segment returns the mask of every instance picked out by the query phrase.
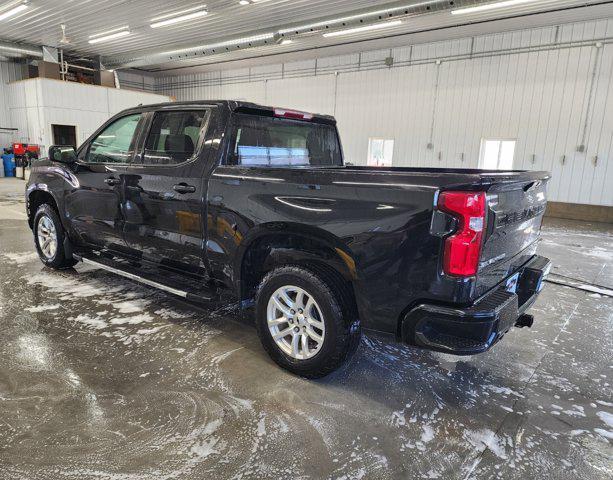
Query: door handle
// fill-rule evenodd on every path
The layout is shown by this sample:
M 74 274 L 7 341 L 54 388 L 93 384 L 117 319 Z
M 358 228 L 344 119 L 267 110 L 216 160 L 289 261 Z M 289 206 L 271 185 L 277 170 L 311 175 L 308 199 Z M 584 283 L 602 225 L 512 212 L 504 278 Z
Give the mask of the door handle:
M 173 186 L 173 190 L 174 190 L 179 193 L 184 194 L 188 193 L 192 193 L 196 191 L 196 187 L 185 183 L 180 183 Z
M 104 180 L 104 181 L 107 185 L 111 186 L 115 186 L 119 184 L 120 182 L 120 180 L 114 177 L 109 177 Z

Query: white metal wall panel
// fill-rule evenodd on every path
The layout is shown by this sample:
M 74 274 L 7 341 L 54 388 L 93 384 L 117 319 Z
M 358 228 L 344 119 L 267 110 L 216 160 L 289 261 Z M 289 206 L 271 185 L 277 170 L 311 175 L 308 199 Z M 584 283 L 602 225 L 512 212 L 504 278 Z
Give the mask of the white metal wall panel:
M 276 106 L 289 108 L 326 114 L 334 115 L 334 105 L 336 76 L 332 74 L 313 77 L 306 77 L 272 80 L 266 81 L 265 103 Z
M 594 21 L 481 36 L 393 49 L 394 66 L 388 69 L 383 62 L 391 51 L 381 50 L 293 63 L 259 72 L 271 78 L 234 85 L 223 83 L 216 87 L 210 84 L 187 87 L 197 98 L 239 98 L 336 115 L 348 162 L 366 164 L 369 136 L 394 139 L 394 166 L 478 167 L 481 139 L 486 138 L 517 139 L 514 168 L 550 170 L 553 176 L 550 186 L 551 200 L 613 206 L 613 22 L 613 18 Z M 186 77 L 164 78 L 165 93 L 185 96 L 185 86 L 173 88 Z M 285 78 L 279 78 L 279 67 Z
M 431 160 L 429 151 L 425 148 L 428 141 L 433 100 L 431 85 L 434 79 L 435 66 L 431 65 L 423 65 L 411 68 L 376 70 L 339 74 L 338 79 L 336 105 L 336 115 L 347 160 L 355 164 L 365 164 L 368 150 L 368 138 L 379 137 L 394 139 L 394 159 L 412 159 L 411 164 L 424 166 Z M 398 166 L 409 164 L 395 162 Z
M 261 82 L 241 83 L 225 85 L 220 88 L 220 92 L 216 99 L 223 99 L 240 100 L 263 104 L 266 102 L 266 81 L 259 81 Z
M 386 49 L 384 50 L 379 50 L 367 52 L 363 52 L 361 55 L 361 61 L 362 65 L 366 65 L 372 62 L 381 62 L 385 60 L 385 58 L 389 57 L 391 53 L 391 49 Z
M 330 57 L 318 58 L 316 61 L 317 65 L 317 69 L 328 70 L 332 69 L 337 68 L 341 69 L 345 67 L 357 64 L 360 60 L 360 54 L 350 54 L 348 55 L 334 56 Z
M 613 203 L 613 158 L 610 151 L 611 142 L 613 136 L 613 46 L 609 43 L 595 53 L 596 68 L 590 114 L 587 123 L 586 146 L 586 166 L 583 173 L 581 184 L 587 188 L 580 191 L 579 202 L 592 204 L 605 203 Z
M 264 65 L 262 66 L 257 66 L 251 68 L 249 73 L 251 77 L 258 78 L 264 76 L 268 76 L 272 77 L 277 76 L 281 76 L 283 71 L 282 65 Z
M 44 149 L 53 143 L 51 124 L 56 124 L 77 126 L 77 143 L 83 141 L 111 116 L 120 111 L 140 104 L 157 103 L 169 100 L 166 96 L 139 91 L 114 89 L 47 79 L 30 79 L 8 85 L 7 89 L 9 116 L 19 131 L 15 139 L 41 145 Z
M 300 61 L 285 63 L 283 71 L 285 75 L 290 76 L 297 74 L 302 74 L 306 73 L 315 72 L 316 63 L 315 60 L 307 60 L 303 61 Z
M 153 92 L 156 87 L 155 78 L 150 76 L 139 73 L 134 72 L 118 71 L 117 74 L 119 78 L 120 88 L 134 89 Z
M 18 128 L 17 125 L 10 116 L 9 104 L 8 83 L 21 79 L 21 66 L 11 62 L 0 62 L 0 127 L 9 128 Z M 0 130 L 0 153 L 2 153 L 2 147 L 7 146 L 15 139 L 15 132 L 4 130 Z

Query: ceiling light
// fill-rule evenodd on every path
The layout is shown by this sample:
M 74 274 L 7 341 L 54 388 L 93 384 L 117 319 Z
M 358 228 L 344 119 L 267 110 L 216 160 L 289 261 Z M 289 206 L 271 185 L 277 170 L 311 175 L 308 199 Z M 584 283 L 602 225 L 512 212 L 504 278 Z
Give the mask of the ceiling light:
M 197 18 L 202 17 L 208 14 L 208 10 L 198 10 L 200 11 L 193 12 L 188 14 L 175 17 L 160 21 L 155 22 L 150 24 L 151 28 L 156 28 L 170 25 L 190 20 Z
M 396 11 L 412 9 L 441 2 L 439 0 L 427 0 L 422 2 L 374 11 L 366 12 L 359 14 L 339 18 L 331 19 L 310 24 L 303 25 L 291 28 L 282 29 L 277 32 L 280 34 L 323 27 L 327 25 L 333 25 L 352 21 L 362 19 L 365 17 L 381 15 Z
M 24 2 L 2 13 L 0 13 L 0 21 L 8 18 L 13 16 L 22 11 L 28 8 L 28 5 Z
M 290 39 L 283 39 L 282 41 L 281 39 L 280 45 L 287 45 L 295 43 Z
M 132 33 L 128 30 L 124 30 L 118 32 L 103 36 L 96 37 L 89 40 L 88 43 L 93 44 L 99 43 L 112 40 L 123 37 L 131 34 L 129 33 Z
M 90 39 L 105 36 L 107 36 L 113 33 L 126 30 L 129 30 L 129 26 L 121 26 L 123 27 L 119 27 L 95 34 L 90 35 L 89 37 Z
M 200 51 L 214 49 L 216 48 L 232 46 L 244 44 L 246 43 L 257 42 L 274 38 L 274 33 L 264 33 L 266 34 L 257 35 L 250 37 L 239 38 L 207 45 L 192 47 L 176 50 L 164 52 L 159 55 L 172 55 L 180 53 L 185 53 L 195 51 Z
M 206 5 L 202 4 L 195 7 L 190 8 L 161 15 L 155 17 L 149 20 L 152 22 L 156 22 L 161 20 L 186 14 L 196 11 L 203 10 L 206 8 Z
M 534 2 L 538 0 L 507 0 L 499 2 L 492 3 L 470 7 L 462 8 L 451 11 L 451 14 L 464 14 L 475 13 L 494 9 L 501 8 L 510 7 L 521 4 L 525 3 Z
M 241 5 L 249 5 L 250 3 L 250 1 L 248 0 L 240 0 L 239 3 Z
M 353 34 L 368 31 L 375 30 L 397 26 L 403 23 L 399 20 L 389 21 L 391 22 L 380 23 L 359 27 L 327 33 L 322 35 L 325 37 L 333 37 Z

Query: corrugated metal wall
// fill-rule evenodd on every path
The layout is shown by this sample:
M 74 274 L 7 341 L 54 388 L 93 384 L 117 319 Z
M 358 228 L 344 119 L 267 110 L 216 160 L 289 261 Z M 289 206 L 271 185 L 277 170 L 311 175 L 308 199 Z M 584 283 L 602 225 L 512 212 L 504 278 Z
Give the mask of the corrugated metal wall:
M 150 76 L 132 72 L 122 71 L 118 71 L 117 74 L 119 78 L 120 88 L 125 89 L 133 89 L 152 92 L 156 91 L 155 79 Z
M 347 160 L 359 164 L 366 164 L 369 136 L 394 139 L 394 166 L 478 167 L 481 138 L 502 138 L 517 139 L 514 168 L 550 170 L 553 174 L 550 190 L 551 200 L 613 206 L 613 38 L 613 18 L 597 21 L 520 31 L 336 57 L 239 70 L 214 72 L 157 79 L 158 92 L 176 96 L 178 100 L 232 98 L 332 114 L 337 117 Z M 394 59 L 392 68 L 385 65 L 387 56 Z
M 15 63 L 0 61 L 0 128 L 0 154 L 2 146 L 7 146 L 13 140 L 15 132 L 8 130 L 4 130 L 1 128 L 17 128 L 10 117 L 9 108 L 8 89 L 7 85 L 8 83 L 22 78 L 21 71 L 21 66 Z

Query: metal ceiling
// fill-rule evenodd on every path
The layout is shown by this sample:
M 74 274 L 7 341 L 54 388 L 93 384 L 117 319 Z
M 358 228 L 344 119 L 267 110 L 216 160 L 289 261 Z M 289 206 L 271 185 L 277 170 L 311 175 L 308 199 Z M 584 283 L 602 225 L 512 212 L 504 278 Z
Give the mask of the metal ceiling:
M 513 7 L 465 15 L 451 15 L 449 9 L 491 2 L 492 0 L 421 0 L 389 1 L 354 0 L 259 0 L 248 5 L 240 5 L 238 0 L 213 0 L 207 1 L 179 0 L 171 2 L 164 0 L 30 0 L 28 9 L 13 17 L 0 21 L 0 41 L 22 42 L 27 44 L 52 46 L 85 56 L 101 56 L 106 65 L 118 67 L 133 66 L 152 71 L 188 66 L 218 63 L 257 56 L 267 56 L 296 51 L 304 51 L 376 38 L 385 37 L 488 20 L 502 17 L 517 16 L 520 27 L 522 15 L 612 2 L 600 0 L 540 0 L 520 4 Z M 153 29 L 149 26 L 151 18 L 204 5 L 209 13 L 203 17 L 166 27 Z M 338 37 L 326 38 L 321 33 L 390 20 L 390 15 L 402 21 L 398 26 Z M 111 41 L 92 44 L 88 43 L 89 36 L 128 25 L 132 34 Z M 274 34 L 275 38 L 240 44 L 218 45 L 227 41 L 261 34 Z M 281 38 L 291 38 L 293 43 L 281 46 L 273 40 Z M 0 0 L 0 12 L 17 1 Z M 70 43 L 62 43 L 62 24 L 66 25 L 66 34 Z M 192 47 L 202 47 L 197 49 L 169 54 L 160 54 Z M 328 23 L 340 17 L 352 17 L 341 23 Z M 403 7 L 389 12 L 369 13 L 395 7 Z M 299 28 L 311 24 L 319 24 L 315 27 Z

